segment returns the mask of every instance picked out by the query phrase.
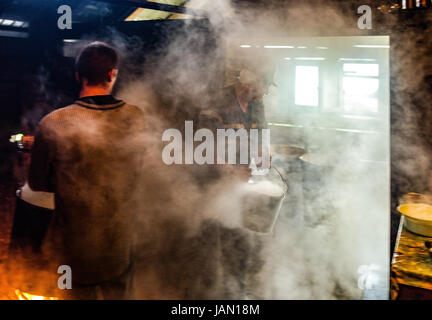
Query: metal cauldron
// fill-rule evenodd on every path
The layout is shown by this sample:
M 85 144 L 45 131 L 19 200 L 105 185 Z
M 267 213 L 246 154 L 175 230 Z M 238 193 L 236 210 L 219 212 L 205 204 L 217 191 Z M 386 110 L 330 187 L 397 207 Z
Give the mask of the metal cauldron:
M 28 168 L 30 164 L 30 153 L 34 143 L 34 137 L 21 134 L 12 135 L 9 141 L 15 144 L 17 148 L 19 157 L 19 164 L 15 174 L 18 181 L 25 184 L 16 191 L 17 197 L 9 250 L 11 255 L 18 254 L 22 251 L 31 250 L 34 252 L 38 252 L 52 217 L 54 210 L 54 194 L 47 192 L 35 192 L 29 187 L 28 183 L 23 181 L 27 175 Z
M 49 225 L 54 211 L 54 194 L 46 192 L 35 192 L 31 190 L 27 183 L 17 191 L 17 200 L 11 236 L 10 249 L 10 253 L 13 254 L 17 251 L 30 249 L 36 252 L 40 250 L 40 247 Z
M 271 233 L 273 230 L 279 215 L 282 204 L 287 192 L 287 185 L 282 176 L 274 166 L 268 175 L 264 176 L 255 176 L 251 178 L 245 187 L 243 214 L 243 223 L 244 227 L 252 231 L 262 233 Z

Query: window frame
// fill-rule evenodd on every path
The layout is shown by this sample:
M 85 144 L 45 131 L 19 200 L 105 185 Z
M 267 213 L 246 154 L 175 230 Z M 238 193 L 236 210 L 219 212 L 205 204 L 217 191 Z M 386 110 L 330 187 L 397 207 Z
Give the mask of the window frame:
M 350 61 L 344 61 L 338 60 L 339 76 L 338 84 L 339 104 L 339 112 L 343 114 L 355 116 L 364 116 L 379 117 L 382 113 L 381 107 L 383 92 L 385 86 L 382 85 L 382 72 L 383 68 L 382 64 L 379 60 L 373 61 L 358 61 L 354 60 Z M 377 112 L 364 111 L 360 112 L 355 112 L 346 110 L 344 106 L 344 96 L 343 81 L 346 76 L 355 78 L 378 79 L 378 89 L 374 96 L 370 96 L 377 99 L 378 107 Z M 344 64 L 374 64 L 378 65 L 378 76 L 353 76 L 345 75 L 344 68 Z
M 292 74 L 291 81 L 293 85 L 290 88 L 290 100 L 289 98 L 291 108 L 294 112 L 298 111 L 315 112 L 321 112 L 323 105 L 323 100 L 322 102 L 323 96 L 323 71 L 322 63 L 325 61 L 314 61 L 312 60 L 308 61 L 306 60 L 302 61 L 296 60 L 292 60 L 292 70 L 293 70 Z M 318 106 L 303 105 L 295 103 L 296 93 L 296 75 L 298 66 L 313 67 L 318 67 Z

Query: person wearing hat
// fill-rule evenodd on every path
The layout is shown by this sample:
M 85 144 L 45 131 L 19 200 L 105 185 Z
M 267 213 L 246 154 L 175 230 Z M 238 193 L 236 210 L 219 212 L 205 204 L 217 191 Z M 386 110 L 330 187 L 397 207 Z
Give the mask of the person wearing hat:
M 223 289 L 215 295 L 209 285 L 208 292 L 201 291 L 189 298 L 232 299 L 260 299 L 265 295 L 258 282 L 259 274 L 265 263 L 261 256 L 265 246 L 262 237 L 242 227 L 228 227 L 216 219 L 206 219 L 202 225 L 202 243 L 214 243 L 210 248 L 206 248 L 203 254 L 214 257 L 214 263 L 218 267 L 197 270 L 196 280 L 205 283 L 203 279 L 219 279 L 212 282 L 219 282 Z M 267 128 L 264 111 L 263 98 L 268 92 L 270 87 L 273 83 L 274 67 L 268 60 L 255 59 L 251 61 L 244 61 L 238 69 L 235 83 L 228 85 L 210 99 L 209 107 L 200 110 L 198 120 L 198 127 L 210 129 L 214 132 L 218 129 L 263 129 Z M 195 168 L 199 183 L 205 188 L 211 186 L 220 181 L 228 188 L 233 187 L 238 182 L 246 182 L 252 176 L 248 165 L 208 165 Z M 214 277 L 208 276 L 208 272 L 215 272 Z
M 236 83 L 224 88 L 210 99 L 209 107 L 201 110 L 199 114 L 199 126 L 205 128 L 229 128 L 238 129 L 243 128 L 248 130 L 253 128 L 262 129 L 266 127 L 263 102 L 263 98 L 268 92 L 271 85 L 275 85 L 273 81 L 274 69 L 270 62 L 260 66 L 255 66 L 250 63 L 242 67 L 238 74 Z
M 211 130 L 216 133 L 216 129 L 245 129 L 249 131 L 251 129 L 263 129 L 267 128 L 264 109 L 263 97 L 268 94 L 270 86 L 276 86 L 273 80 L 275 72 L 275 67 L 271 60 L 259 55 L 255 55 L 254 57 L 244 58 L 234 68 L 234 83 L 230 83 L 227 78 L 228 85 L 221 90 L 213 94 L 209 100 L 208 106 L 200 110 L 197 122 L 199 128 L 206 128 Z M 213 166 L 196 170 L 199 182 L 204 185 L 208 183 L 210 179 L 217 178 L 227 174 L 231 175 L 233 179 L 248 180 L 250 176 L 249 162 L 247 166 L 241 165 L 234 165 Z

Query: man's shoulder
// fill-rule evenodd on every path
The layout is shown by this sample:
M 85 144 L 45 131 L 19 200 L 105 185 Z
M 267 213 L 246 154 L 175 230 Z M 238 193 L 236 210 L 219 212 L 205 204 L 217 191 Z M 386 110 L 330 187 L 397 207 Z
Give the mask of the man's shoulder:
M 44 116 L 40 122 L 39 126 L 43 127 L 48 125 L 54 122 L 58 122 L 61 121 L 65 119 L 67 114 L 70 114 L 70 112 L 74 112 L 79 107 L 74 104 L 72 104 L 55 110 L 49 113 L 45 116 Z
M 121 109 L 122 109 L 123 113 L 123 118 L 129 125 L 134 127 L 135 128 L 137 126 L 141 128 L 140 131 L 145 125 L 146 120 L 145 114 L 143 110 L 137 106 L 131 104 L 125 103 Z
M 41 121 L 41 123 L 44 122 L 58 121 L 64 119 L 65 119 L 72 113 L 76 113 L 82 111 L 84 111 L 83 108 L 75 103 L 72 104 L 58 109 L 57 109 L 46 115 Z M 143 115 L 143 111 L 138 107 L 124 102 L 124 103 L 121 107 L 127 110 L 127 112 L 136 115 Z
M 40 121 L 39 126 L 40 130 L 44 131 L 52 129 L 57 130 L 61 126 L 66 126 L 71 123 L 75 123 L 77 118 L 81 119 L 86 117 L 85 114 L 80 116 L 81 113 L 85 113 L 89 110 L 83 108 L 76 104 L 72 104 L 58 109 L 57 109 L 48 114 Z M 119 108 L 123 111 L 123 116 L 127 118 L 129 122 L 138 123 L 144 121 L 144 112 L 137 106 L 125 103 Z
M 143 110 L 137 106 L 130 104 L 129 105 L 126 101 L 123 107 L 127 109 L 126 110 L 132 114 L 139 115 L 143 116 L 144 114 Z

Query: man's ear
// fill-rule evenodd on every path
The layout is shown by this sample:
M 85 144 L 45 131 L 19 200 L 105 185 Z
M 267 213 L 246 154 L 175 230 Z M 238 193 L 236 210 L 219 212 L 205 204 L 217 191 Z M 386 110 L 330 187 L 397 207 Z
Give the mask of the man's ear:
M 115 80 L 117 76 L 118 71 L 117 69 L 113 69 L 109 71 L 108 74 L 108 80 L 107 78 L 108 82 L 116 81 Z

